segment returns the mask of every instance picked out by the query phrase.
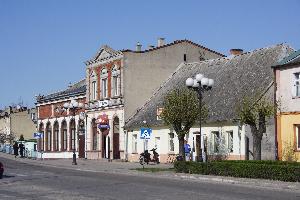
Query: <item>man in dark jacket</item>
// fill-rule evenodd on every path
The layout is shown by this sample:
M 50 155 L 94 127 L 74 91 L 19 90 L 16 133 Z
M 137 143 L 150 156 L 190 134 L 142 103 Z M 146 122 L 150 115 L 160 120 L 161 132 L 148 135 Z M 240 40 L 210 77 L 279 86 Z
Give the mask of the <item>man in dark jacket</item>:
M 16 141 L 13 146 L 13 147 L 15 158 L 18 156 L 18 144 Z

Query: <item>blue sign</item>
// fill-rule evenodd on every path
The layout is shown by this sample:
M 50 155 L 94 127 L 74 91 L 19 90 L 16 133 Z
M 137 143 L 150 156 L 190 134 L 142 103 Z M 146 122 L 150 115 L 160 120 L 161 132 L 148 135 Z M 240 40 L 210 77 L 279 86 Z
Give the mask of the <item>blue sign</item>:
M 34 133 L 34 138 L 38 139 L 43 137 L 43 133 L 36 132 L 38 133 Z
M 109 129 L 111 127 L 107 124 L 99 124 L 98 127 L 100 129 Z
M 152 129 L 150 128 L 142 128 L 140 129 L 141 131 L 140 139 L 150 139 L 152 131 Z

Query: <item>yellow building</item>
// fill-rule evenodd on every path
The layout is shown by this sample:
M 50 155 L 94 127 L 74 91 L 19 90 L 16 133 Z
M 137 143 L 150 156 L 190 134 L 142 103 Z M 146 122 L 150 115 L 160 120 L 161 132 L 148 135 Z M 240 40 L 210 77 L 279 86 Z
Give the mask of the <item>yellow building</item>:
M 275 78 L 276 86 L 275 98 L 279 106 L 278 109 L 276 124 L 276 129 L 278 148 L 278 155 L 279 159 L 284 160 L 296 160 L 300 163 L 300 50 L 294 52 L 287 57 L 282 60 L 277 66 L 273 66 Z

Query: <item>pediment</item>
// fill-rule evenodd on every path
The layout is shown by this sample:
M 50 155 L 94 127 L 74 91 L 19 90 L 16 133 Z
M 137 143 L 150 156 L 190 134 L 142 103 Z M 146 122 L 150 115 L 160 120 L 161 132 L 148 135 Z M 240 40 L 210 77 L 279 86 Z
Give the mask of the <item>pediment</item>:
M 95 60 L 101 60 L 105 58 L 108 58 L 112 56 L 112 54 L 108 52 L 104 49 L 101 49 L 99 53 L 96 55 Z

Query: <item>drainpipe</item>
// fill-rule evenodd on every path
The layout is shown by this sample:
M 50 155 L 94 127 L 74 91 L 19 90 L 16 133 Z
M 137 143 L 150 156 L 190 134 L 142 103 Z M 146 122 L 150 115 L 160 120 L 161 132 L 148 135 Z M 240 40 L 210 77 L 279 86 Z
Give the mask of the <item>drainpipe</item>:
M 126 130 L 124 130 L 125 135 L 126 139 L 125 148 L 125 160 L 127 163 L 128 159 L 128 131 Z

